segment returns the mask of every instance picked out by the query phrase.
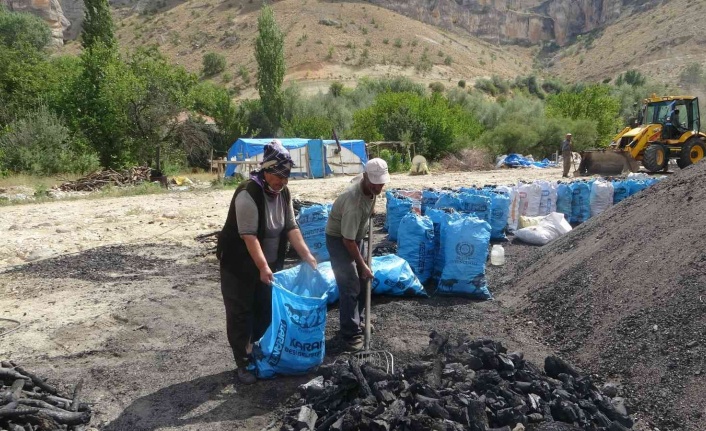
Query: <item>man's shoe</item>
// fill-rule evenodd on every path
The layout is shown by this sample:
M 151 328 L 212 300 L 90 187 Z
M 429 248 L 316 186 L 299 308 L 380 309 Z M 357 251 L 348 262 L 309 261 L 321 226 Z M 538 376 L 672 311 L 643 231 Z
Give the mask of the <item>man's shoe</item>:
M 237 377 L 240 383 L 247 385 L 255 384 L 257 380 L 256 376 L 245 368 L 238 368 L 237 371 Z
M 365 331 L 365 324 L 363 323 L 361 323 L 359 327 L 362 332 L 364 333 Z M 374 333 L 375 333 L 375 327 L 371 322 L 370 327 L 371 334 Z
M 345 347 L 344 347 L 347 352 L 357 352 L 363 350 L 364 346 L 364 341 L 363 337 L 358 335 L 344 340 Z

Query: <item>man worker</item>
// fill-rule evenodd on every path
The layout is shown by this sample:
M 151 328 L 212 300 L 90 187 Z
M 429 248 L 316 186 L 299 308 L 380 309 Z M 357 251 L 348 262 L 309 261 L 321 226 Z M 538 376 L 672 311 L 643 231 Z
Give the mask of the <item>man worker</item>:
M 572 154 L 573 149 L 572 146 L 572 133 L 567 133 L 564 140 L 561 145 L 561 149 L 563 162 L 563 172 L 562 177 L 568 177 L 569 172 L 572 162 L 573 155 Z
M 390 181 L 387 163 L 378 157 L 368 161 L 362 179 L 354 183 L 335 200 L 326 225 L 326 243 L 340 296 L 339 308 L 340 322 L 340 335 L 345 344 L 344 348 L 348 351 L 353 352 L 363 350 L 364 344 L 360 318 L 364 300 L 366 281 L 373 278 L 372 270 L 365 261 L 361 252 L 361 245 L 366 232 L 367 224 L 373 210 L 374 198 L 382 192 L 384 185 Z

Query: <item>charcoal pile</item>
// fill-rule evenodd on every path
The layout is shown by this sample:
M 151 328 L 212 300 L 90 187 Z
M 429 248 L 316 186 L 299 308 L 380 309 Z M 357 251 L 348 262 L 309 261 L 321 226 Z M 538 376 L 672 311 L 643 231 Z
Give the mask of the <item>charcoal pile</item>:
M 134 185 L 151 180 L 152 170 L 150 167 L 138 166 L 120 172 L 110 169 L 94 172 L 77 180 L 66 182 L 56 187 L 59 191 L 95 191 L 109 185 L 118 186 L 123 186 Z
M 376 430 L 449 430 L 495 431 L 530 430 L 540 431 L 561 430 L 595 430 L 616 431 L 630 429 L 633 424 L 620 398 L 612 399 L 602 393 L 594 384 L 591 377 L 583 375 L 558 357 L 546 357 L 543 371 L 523 357 L 521 352 L 509 353 L 501 343 L 488 339 L 464 340 L 449 343 L 448 337 L 434 332 L 431 336 L 430 344 L 420 360 L 407 365 L 393 375 L 365 363 L 361 365 L 342 359 L 320 368 L 320 376 L 301 387 L 297 406 L 288 411 L 281 427 L 281 431 L 302 430 Z
M 15 431 L 51 431 L 60 430 L 75 431 L 84 429 L 84 425 L 89 423 L 92 414 L 88 404 L 80 402 L 82 382 L 77 385 L 71 397 L 66 397 L 59 394 L 57 389 L 38 376 L 9 361 L 1 361 L 0 366 L 0 430 Z

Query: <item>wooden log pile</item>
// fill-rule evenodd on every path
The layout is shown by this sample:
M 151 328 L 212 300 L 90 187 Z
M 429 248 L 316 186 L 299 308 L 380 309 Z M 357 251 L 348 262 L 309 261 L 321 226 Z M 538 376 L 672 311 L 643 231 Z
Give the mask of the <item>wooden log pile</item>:
M 432 333 L 429 347 L 421 359 L 407 365 L 393 375 L 368 364 L 357 365 L 350 360 L 342 359 L 320 368 L 320 376 L 299 388 L 294 407 L 285 413 L 280 430 L 343 431 L 363 430 L 384 431 L 396 430 L 487 431 L 514 431 L 519 430 L 552 431 L 590 430 L 595 431 L 618 431 L 630 429 L 633 423 L 623 406 L 605 395 L 594 385 L 590 376 L 582 375 L 561 359 L 554 357 L 546 358 L 544 371 L 525 359 L 521 352 L 509 353 L 501 343 L 489 339 L 463 340 L 451 343 L 444 335 Z
M 124 186 L 135 185 L 144 182 L 151 181 L 151 168 L 143 166 L 138 166 L 120 172 L 110 169 L 94 172 L 78 180 L 66 182 L 56 187 L 60 191 L 95 191 L 109 185 L 118 186 Z
M 82 430 L 90 421 L 92 413 L 89 405 L 80 401 L 82 385 L 82 381 L 78 383 L 71 397 L 66 397 L 59 394 L 57 389 L 43 379 L 10 361 L 0 361 L 0 431 L 54 431 L 58 430 L 75 431 Z

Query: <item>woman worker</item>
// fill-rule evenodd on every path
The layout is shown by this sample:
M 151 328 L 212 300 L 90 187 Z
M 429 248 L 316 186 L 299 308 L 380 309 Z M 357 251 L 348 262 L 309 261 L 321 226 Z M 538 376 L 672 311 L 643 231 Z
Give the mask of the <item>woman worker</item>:
M 236 363 L 238 380 L 244 384 L 256 383 L 256 376 L 247 369 L 249 362 L 248 356 L 253 342 L 260 339 L 271 323 L 271 304 L 273 273 L 282 268 L 288 240 L 305 263 L 316 269 L 316 261 L 304 241 L 295 219 L 291 196 L 287 187 L 289 174 L 294 164 L 289 153 L 277 139 L 265 146 L 264 156 L 260 169 L 252 172 L 250 178 L 238 186 L 231 201 L 227 219 L 218 239 L 217 256 L 220 262 L 221 287 L 226 313 L 227 335 Z

